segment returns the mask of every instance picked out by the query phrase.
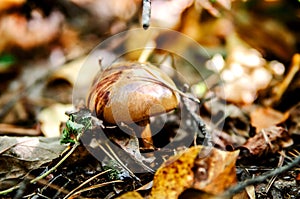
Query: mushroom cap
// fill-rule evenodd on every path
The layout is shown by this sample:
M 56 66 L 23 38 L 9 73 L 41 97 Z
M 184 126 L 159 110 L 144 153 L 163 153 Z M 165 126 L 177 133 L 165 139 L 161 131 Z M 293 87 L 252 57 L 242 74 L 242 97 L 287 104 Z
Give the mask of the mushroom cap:
M 148 119 L 149 117 L 171 111 L 177 107 L 179 102 L 179 97 L 174 89 L 176 87 L 173 81 L 159 69 L 149 63 L 129 62 L 120 62 L 112 65 L 97 76 L 91 89 L 87 101 L 87 105 L 90 110 L 95 112 L 98 118 L 110 123 L 115 124 L 120 122 L 131 123 Z

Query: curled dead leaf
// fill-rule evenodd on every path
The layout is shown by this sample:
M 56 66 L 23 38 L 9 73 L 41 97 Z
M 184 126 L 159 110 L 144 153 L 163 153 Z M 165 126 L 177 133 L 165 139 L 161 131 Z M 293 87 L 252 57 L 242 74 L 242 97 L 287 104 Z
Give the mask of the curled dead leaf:
M 253 137 L 248 139 L 247 142 L 240 147 L 241 149 L 245 149 L 252 155 L 261 155 L 265 154 L 269 152 L 273 153 L 277 152 L 283 148 L 287 148 L 293 144 L 293 141 L 288 133 L 287 129 L 284 128 L 279 126 L 271 126 L 271 127 L 260 129 L 262 130 Z

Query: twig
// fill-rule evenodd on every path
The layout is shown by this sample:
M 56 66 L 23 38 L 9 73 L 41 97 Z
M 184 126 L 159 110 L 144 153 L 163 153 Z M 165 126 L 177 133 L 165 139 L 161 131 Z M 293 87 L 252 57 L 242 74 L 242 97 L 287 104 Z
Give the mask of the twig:
M 263 174 L 262 175 L 255 178 L 246 180 L 242 182 L 240 182 L 235 186 L 233 187 L 228 189 L 223 195 L 226 196 L 232 196 L 237 193 L 241 191 L 246 187 L 250 185 L 251 185 L 265 181 L 268 178 L 273 176 L 278 175 L 300 164 L 300 156 L 299 156 L 295 158 L 291 163 L 284 166 Z
M 111 169 L 109 169 L 105 171 L 95 175 L 95 176 L 92 177 L 87 180 L 71 191 L 62 199 L 66 199 L 70 196 L 74 194 L 73 193 L 88 183 L 94 179 L 98 177 L 99 177 L 99 176 L 111 171 Z
M 151 1 L 149 0 L 143 0 L 143 4 L 142 17 L 142 25 L 145 30 L 149 28 L 148 27 L 150 26 L 151 8 Z
M 116 162 L 120 164 L 119 165 L 123 167 L 133 178 L 140 182 L 141 180 L 126 166 L 118 157 L 111 148 L 108 144 L 105 144 L 105 145 L 108 149 L 110 151 L 107 151 L 97 139 L 97 143 L 100 149 L 112 160 L 118 161 Z
M 196 114 L 193 110 L 190 109 L 190 107 L 185 100 L 185 99 L 181 100 L 183 101 L 183 105 L 186 110 L 187 110 L 192 117 L 192 119 L 196 122 L 199 129 L 203 135 L 208 135 L 206 127 L 206 125 L 202 120 L 200 116 L 201 115 Z M 195 101 L 191 99 L 194 99 L 190 97 L 188 98 L 187 99 L 192 101 L 195 102 Z M 200 100 L 198 104 L 201 104 Z M 183 97 L 185 97 L 184 95 Z
M 114 181 L 106 182 L 99 184 L 93 185 L 84 189 L 78 191 L 71 195 L 71 197 L 68 198 L 75 198 L 73 197 L 72 196 L 75 196 L 81 193 L 92 190 L 98 188 L 114 183 L 124 182 L 120 180 L 116 180 Z
M 134 178 L 138 181 L 140 182 L 141 180 L 127 167 L 119 158 L 114 152 L 111 147 L 107 144 L 106 145 L 106 146 L 111 153 L 114 157 L 115 161 L 116 159 L 118 163 L 122 165 L 120 166 L 124 166 L 122 167 L 127 170 L 133 178 Z
M 268 193 L 269 191 L 269 190 L 273 184 L 276 179 L 278 175 L 274 175 L 269 182 L 266 188 L 266 191 L 264 192 Z M 285 157 L 284 159 L 285 155 L 283 154 L 282 153 L 284 153 L 282 150 L 282 152 L 280 156 L 278 164 L 278 167 L 281 167 L 283 165 L 284 161 Z
M 46 172 L 40 176 L 39 176 L 36 178 L 30 181 L 30 183 L 33 183 L 39 181 L 41 179 L 42 179 L 47 176 L 55 170 L 69 157 L 80 144 L 80 142 L 76 142 L 68 153 L 53 167 Z

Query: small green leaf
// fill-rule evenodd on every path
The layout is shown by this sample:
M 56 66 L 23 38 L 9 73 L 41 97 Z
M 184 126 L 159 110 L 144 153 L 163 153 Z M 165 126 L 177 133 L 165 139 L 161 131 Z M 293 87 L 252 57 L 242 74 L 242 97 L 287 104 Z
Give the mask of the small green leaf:
M 3 54 L 5 55 L 1 55 L 0 58 L 0 69 L 6 69 L 8 68 L 16 62 L 16 60 L 14 56 L 9 54 Z

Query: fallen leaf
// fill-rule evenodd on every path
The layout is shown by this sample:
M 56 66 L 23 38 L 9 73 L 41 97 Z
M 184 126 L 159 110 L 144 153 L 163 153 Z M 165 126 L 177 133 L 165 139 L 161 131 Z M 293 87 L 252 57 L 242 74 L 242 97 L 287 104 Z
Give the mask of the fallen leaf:
M 236 175 L 235 166 L 236 160 L 239 154 L 239 151 L 228 152 L 215 149 L 212 149 L 208 155 L 204 157 L 196 157 L 194 164 L 194 169 L 193 167 L 195 177 L 194 178 L 193 188 L 204 191 L 211 194 L 218 195 L 222 193 L 229 187 L 236 183 L 237 179 L 236 180 Z
M 174 199 L 178 197 L 184 190 L 191 187 L 193 183 L 194 179 L 194 175 L 192 169 L 194 165 L 195 158 L 196 158 L 200 151 L 201 147 L 194 147 L 189 149 L 182 154 L 172 157 L 165 162 L 157 171 L 154 177 L 153 183 L 153 187 L 151 193 L 151 197 L 149 197 L 153 199 L 158 198 L 167 198 Z
M 278 124 L 283 121 L 284 117 L 284 114 L 269 107 L 263 108 L 264 107 L 259 107 L 250 113 L 251 122 L 252 126 L 256 127 L 256 132 L 258 132 L 262 129 L 267 128 L 274 125 Z
M 265 154 L 269 152 L 274 153 L 278 151 L 283 148 L 290 147 L 293 143 L 293 141 L 285 128 L 278 126 L 272 126 L 268 128 L 261 129 L 261 131 L 254 136 L 255 137 L 250 138 L 240 147 L 239 148 L 248 150 L 248 152 L 252 155 L 261 155 Z
M 67 104 L 68 105 L 58 104 L 54 104 L 44 109 L 39 113 L 38 118 L 38 119 L 41 124 L 41 129 L 45 136 L 48 137 L 59 137 L 60 135 L 60 125 L 62 122 L 66 122 L 68 120 L 68 116 L 64 114 L 66 111 L 70 111 L 73 109 L 73 105 Z
M 31 137 L 12 137 L 4 136 L 0 138 L 0 187 L 4 189 L 8 187 L 4 186 L 10 181 L 19 179 L 31 170 L 39 168 L 42 165 L 51 161 L 59 156 L 66 147 L 62 145 L 61 146 L 58 138 Z
M 175 199 L 185 190 L 189 188 L 193 188 L 212 194 L 219 194 L 221 193 L 236 182 L 235 165 L 236 158 L 238 157 L 239 151 L 229 152 L 221 151 L 213 148 L 201 146 L 197 146 L 189 149 L 179 155 L 172 157 L 163 164 L 157 171 L 154 177 L 153 186 L 150 198 L 154 199 L 157 198 L 166 198 Z

